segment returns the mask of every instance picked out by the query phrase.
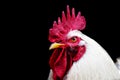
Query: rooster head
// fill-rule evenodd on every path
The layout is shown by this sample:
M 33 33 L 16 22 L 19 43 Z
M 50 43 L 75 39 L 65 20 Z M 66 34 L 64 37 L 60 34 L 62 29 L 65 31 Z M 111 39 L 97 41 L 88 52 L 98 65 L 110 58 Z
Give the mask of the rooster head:
M 65 75 L 66 73 L 67 75 L 67 73 L 71 67 L 73 63 L 74 62 L 78 61 L 82 56 L 85 52 L 86 48 L 85 45 L 85 41 L 83 40 L 82 39 L 79 35 L 80 31 L 78 30 L 83 30 L 85 28 L 86 24 L 86 22 L 84 16 L 81 16 L 81 14 L 79 11 L 76 17 L 75 14 L 75 10 L 76 9 L 72 8 L 72 14 L 70 14 L 70 10 L 68 4 L 67 6 L 67 12 L 66 16 L 63 10 L 62 13 L 62 20 L 59 16 L 58 18 L 58 22 L 54 21 L 53 23 L 53 27 L 49 30 L 49 41 L 52 42 L 52 43 L 49 49 L 54 49 L 53 54 L 51 55 L 49 63 L 51 68 L 53 71 L 53 76 L 54 80 L 60 79 L 61 80 L 62 80 Z

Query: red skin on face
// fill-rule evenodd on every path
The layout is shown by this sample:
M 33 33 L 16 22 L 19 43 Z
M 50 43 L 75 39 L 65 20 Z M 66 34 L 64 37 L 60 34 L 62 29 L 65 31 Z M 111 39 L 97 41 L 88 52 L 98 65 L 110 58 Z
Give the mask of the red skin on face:
M 81 38 L 74 36 L 76 37 L 73 37 L 67 40 L 62 41 L 64 42 L 59 42 L 66 45 L 60 47 L 57 49 L 55 49 L 50 59 L 50 63 L 49 61 L 50 66 L 53 71 L 53 76 L 54 80 L 60 80 L 58 79 L 63 80 L 63 78 L 67 73 L 71 67 L 73 63 L 73 62 L 77 61 L 82 57 L 85 52 L 86 48 L 85 46 L 80 46 L 78 45 L 81 40 Z

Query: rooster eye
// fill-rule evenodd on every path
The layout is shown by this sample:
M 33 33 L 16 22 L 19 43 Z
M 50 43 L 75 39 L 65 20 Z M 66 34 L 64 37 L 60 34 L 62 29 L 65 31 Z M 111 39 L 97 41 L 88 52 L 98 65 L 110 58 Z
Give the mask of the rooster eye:
M 71 42 L 76 42 L 77 41 L 77 37 L 72 37 L 71 40 Z

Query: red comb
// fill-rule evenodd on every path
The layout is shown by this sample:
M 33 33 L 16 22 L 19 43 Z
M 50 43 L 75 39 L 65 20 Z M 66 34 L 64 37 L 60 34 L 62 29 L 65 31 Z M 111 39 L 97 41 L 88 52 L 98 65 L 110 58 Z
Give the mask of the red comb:
M 76 9 L 72 8 L 72 15 L 70 14 L 70 10 L 68 4 L 67 6 L 67 17 L 64 12 L 63 10 L 62 13 L 62 21 L 59 16 L 58 18 L 58 22 L 54 21 L 53 26 L 54 27 L 49 30 L 49 40 L 52 42 L 57 42 L 64 39 L 65 38 L 67 33 L 71 30 L 83 30 L 85 28 L 86 24 L 86 22 L 84 16 L 81 16 L 81 14 L 79 11 L 76 17 L 75 14 L 75 10 Z

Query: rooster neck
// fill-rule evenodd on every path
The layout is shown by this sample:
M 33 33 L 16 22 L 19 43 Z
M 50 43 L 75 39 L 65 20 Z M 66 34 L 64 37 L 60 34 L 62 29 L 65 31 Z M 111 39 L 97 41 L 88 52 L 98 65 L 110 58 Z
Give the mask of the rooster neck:
M 117 68 L 116 67 L 110 56 L 108 54 L 97 42 L 83 34 L 78 36 L 81 36 L 82 39 L 86 41 L 87 45 L 86 43 L 86 51 L 82 58 L 76 62 L 73 63 L 73 65 L 66 76 L 66 79 L 64 80 L 118 80 L 120 79 L 120 75 Z

